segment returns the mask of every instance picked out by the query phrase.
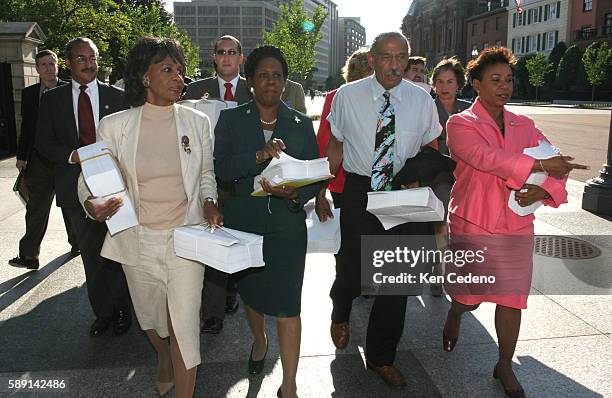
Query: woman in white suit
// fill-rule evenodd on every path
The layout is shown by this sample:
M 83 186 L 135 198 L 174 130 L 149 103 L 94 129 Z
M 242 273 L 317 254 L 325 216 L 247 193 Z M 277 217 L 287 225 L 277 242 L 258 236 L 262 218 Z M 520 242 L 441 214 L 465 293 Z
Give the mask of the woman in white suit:
M 185 61 L 182 48 L 175 40 L 144 37 L 132 48 L 128 56 L 125 75 L 126 98 L 134 108 L 105 117 L 100 123 L 97 138 L 108 142 L 123 174 L 129 196 L 138 215 L 139 225 L 106 238 L 101 254 L 122 264 L 138 320 L 158 354 L 158 366 L 155 384 L 160 395 L 166 395 L 175 385 L 177 398 L 193 396 L 197 367 L 201 363 L 200 352 L 199 318 L 204 267 L 199 263 L 176 257 L 173 246 L 173 229 L 181 225 L 202 223 L 205 219 L 212 226 L 220 225 L 223 217 L 216 206 L 216 187 L 211 146 L 210 124 L 208 118 L 200 112 L 174 103 L 180 99 L 184 84 Z M 81 200 L 89 214 L 100 221 L 108 220 L 117 212 L 122 204 L 121 200 L 114 198 L 100 204 L 92 198 L 81 177 L 79 187 Z

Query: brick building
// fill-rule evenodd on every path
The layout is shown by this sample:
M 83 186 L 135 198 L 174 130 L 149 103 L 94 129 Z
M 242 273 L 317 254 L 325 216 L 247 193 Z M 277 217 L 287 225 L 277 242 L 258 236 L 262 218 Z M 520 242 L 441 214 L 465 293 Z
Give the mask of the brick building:
M 477 53 L 489 47 L 496 46 L 507 46 L 507 34 L 508 28 L 507 24 L 508 14 L 507 7 L 499 7 L 471 17 L 466 20 L 467 28 L 467 36 L 465 52 L 465 59 L 469 59 L 475 57 Z

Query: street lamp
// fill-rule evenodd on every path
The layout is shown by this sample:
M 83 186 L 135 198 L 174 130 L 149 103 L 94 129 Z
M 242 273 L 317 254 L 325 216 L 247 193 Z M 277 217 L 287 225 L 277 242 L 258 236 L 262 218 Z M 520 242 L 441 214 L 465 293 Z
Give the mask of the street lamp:
M 608 142 L 607 163 L 602 166 L 599 177 L 597 177 L 587 180 L 584 190 L 582 204 L 582 209 L 586 210 L 593 213 L 605 215 L 612 215 L 612 118 L 611 116 Z
M 474 47 L 471 53 L 472 58 L 475 59 L 478 55 L 478 51 L 476 47 Z

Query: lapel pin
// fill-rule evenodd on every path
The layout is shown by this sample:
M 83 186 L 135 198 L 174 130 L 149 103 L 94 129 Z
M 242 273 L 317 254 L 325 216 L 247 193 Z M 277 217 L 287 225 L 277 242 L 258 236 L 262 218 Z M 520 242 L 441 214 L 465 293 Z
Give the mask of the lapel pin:
M 515 126 L 516 124 L 516 122 L 512 121 L 510 121 L 510 126 Z
M 246 112 L 247 115 L 250 115 L 251 111 L 250 109 L 247 109 Z
M 181 139 L 181 143 L 184 151 L 188 154 L 192 153 L 191 152 L 190 146 L 189 143 L 189 139 L 188 137 L 184 135 Z
M 109 109 L 109 105 L 105 105 L 104 107 L 105 109 Z
M 297 116 L 295 116 L 295 121 L 297 124 L 301 123 L 301 119 Z

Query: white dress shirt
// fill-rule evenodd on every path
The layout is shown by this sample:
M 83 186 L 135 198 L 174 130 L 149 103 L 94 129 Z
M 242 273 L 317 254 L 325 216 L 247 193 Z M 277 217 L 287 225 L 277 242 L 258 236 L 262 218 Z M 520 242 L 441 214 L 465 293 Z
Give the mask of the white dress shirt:
M 84 92 L 89 96 L 92 107 L 93 115 L 96 131 L 98 127 L 99 121 L 99 92 L 98 88 L 97 79 L 94 79 L 93 81 L 87 84 L 87 88 Z M 71 81 L 72 89 L 72 96 L 73 108 L 76 125 L 76 130 L 78 135 L 79 130 L 78 121 L 78 100 L 80 93 L 80 88 L 81 84 L 73 80 Z M 68 163 L 73 164 L 71 160 L 72 156 L 72 151 L 69 156 Z
M 95 78 L 93 81 L 87 84 L 87 88 L 84 92 L 89 96 L 92 107 L 93 114 L 95 126 L 97 131 L 99 121 L 99 96 L 97 80 Z M 78 133 L 78 100 L 80 93 L 80 88 L 81 84 L 73 80 L 72 81 L 72 93 L 73 107 L 77 131 Z
M 225 83 L 229 83 L 220 77 L 218 75 L 217 78 L 219 86 L 219 91 L 221 100 L 225 99 L 225 92 L 226 90 Z M 237 75 L 230 81 L 228 82 L 232 84 L 232 89 L 231 87 L 233 97 L 235 98 L 236 88 L 237 85 L 239 80 L 239 75 Z
M 374 74 L 370 77 L 346 84 L 339 88 L 333 100 L 330 113 L 327 118 L 330 123 L 332 134 L 343 143 L 343 167 L 348 172 L 369 177 L 371 176 L 374 158 L 376 130 L 379 113 L 385 101 L 383 95 L 386 90 L 380 85 Z M 441 129 L 435 104 L 431 97 L 426 91 L 410 82 L 403 80 L 400 84 L 389 90 L 391 103 L 395 111 L 395 135 L 393 171 L 394 175 L 400 171 L 406 160 L 415 156 L 423 146 L 431 142 L 440 135 Z

